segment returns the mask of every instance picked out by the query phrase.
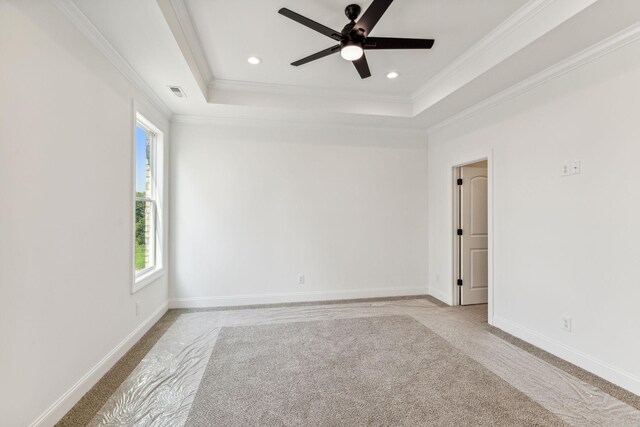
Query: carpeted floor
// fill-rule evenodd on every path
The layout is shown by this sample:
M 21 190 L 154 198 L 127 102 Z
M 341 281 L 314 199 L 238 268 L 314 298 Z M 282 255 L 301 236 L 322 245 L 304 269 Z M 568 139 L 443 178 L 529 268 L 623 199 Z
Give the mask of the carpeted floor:
M 188 416 L 186 426 L 337 425 L 401 425 L 548 426 L 565 425 L 561 420 L 477 362 L 456 349 L 445 340 L 409 316 L 372 317 L 222 328 Z
M 66 426 L 128 426 L 179 427 L 185 425 L 402 425 L 544 425 L 601 426 L 640 426 L 640 398 L 518 339 L 487 325 L 487 306 L 447 307 L 428 297 L 278 305 L 197 310 L 171 310 L 97 383 L 57 425 Z
M 106 373 L 90 391 L 86 393 L 76 405 L 57 423 L 55 427 L 69 427 L 86 426 L 99 411 L 118 388 L 132 372 L 149 351 L 172 325 L 181 313 L 176 310 L 170 310 Z

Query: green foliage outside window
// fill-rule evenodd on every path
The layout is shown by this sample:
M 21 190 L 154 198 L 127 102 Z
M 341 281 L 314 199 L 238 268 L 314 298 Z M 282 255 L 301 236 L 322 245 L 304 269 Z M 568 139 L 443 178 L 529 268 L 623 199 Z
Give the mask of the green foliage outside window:
M 141 270 L 145 268 L 145 252 L 146 248 L 145 235 L 145 202 L 141 201 L 136 201 L 135 216 L 135 265 L 136 270 Z M 144 197 L 146 193 L 137 192 L 135 196 Z

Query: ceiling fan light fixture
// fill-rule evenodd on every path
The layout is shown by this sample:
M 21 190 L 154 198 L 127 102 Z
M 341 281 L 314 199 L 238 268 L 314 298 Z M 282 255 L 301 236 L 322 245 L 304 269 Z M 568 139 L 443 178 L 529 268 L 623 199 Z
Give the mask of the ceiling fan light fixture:
M 435 43 L 433 39 L 402 38 L 392 37 L 370 37 L 371 32 L 394 0 L 372 0 L 365 12 L 359 19 L 361 7 L 355 4 L 348 5 L 345 9 L 345 14 L 350 22 L 340 31 L 330 28 L 284 7 L 278 10 L 279 14 L 333 40 L 334 45 L 291 63 L 291 65 L 297 67 L 326 57 L 340 52 L 342 57 L 353 64 L 362 80 L 372 76 L 364 50 L 418 49 L 431 49 Z
M 350 61 L 355 61 L 359 59 L 363 56 L 364 52 L 362 45 L 356 42 L 350 41 L 342 46 L 340 53 L 343 59 Z

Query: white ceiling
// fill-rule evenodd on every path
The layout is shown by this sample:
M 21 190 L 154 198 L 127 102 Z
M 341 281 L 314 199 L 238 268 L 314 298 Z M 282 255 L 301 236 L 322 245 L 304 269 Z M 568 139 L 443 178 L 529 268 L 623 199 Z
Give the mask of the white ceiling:
M 411 50 L 369 51 L 367 55 L 372 77 L 361 80 L 353 65 L 336 54 L 299 67 L 292 67 L 290 63 L 338 43 L 276 13 L 283 6 L 322 24 L 339 31 L 349 22 L 343 11 L 349 0 L 238 0 L 232 1 L 186 0 L 187 8 L 205 55 L 215 79 L 269 84 L 303 86 L 307 88 L 339 89 L 407 96 L 415 91 L 504 20 L 525 4 L 527 0 L 396 0 L 389 8 L 372 32 L 372 36 L 389 37 L 434 38 L 436 42 L 432 50 Z M 246 59 L 253 55 L 262 58 L 264 62 L 258 66 L 250 66 Z M 402 76 L 392 81 L 385 77 L 389 71 L 398 71 Z M 372 3 L 368 0 L 359 3 L 363 11 Z
M 339 31 L 347 20 L 343 13 L 346 4 L 332 0 L 109 0 L 53 0 L 81 31 L 116 64 L 150 99 L 173 115 L 257 119 L 265 121 L 322 122 L 346 125 L 425 129 L 444 121 L 615 33 L 640 21 L 640 1 L 630 0 L 395 0 L 372 33 L 379 36 L 435 38 L 436 43 L 431 51 L 371 52 L 368 57 L 373 77 L 362 81 L 351 64 L 336 55 L 296 68 L 288 63 L 331 45 L 333 41 L 278 14 L 279 7 L 286 7 Z M 168 84 L 182 86 L 188 98 L 175 98 L 167 88 Z M 261 57 L 264 63 L 252 67 L 245 61 L 250 54 Z M 383 76 L 392 69 L 402 74 L 398 80 L 390 81 Z

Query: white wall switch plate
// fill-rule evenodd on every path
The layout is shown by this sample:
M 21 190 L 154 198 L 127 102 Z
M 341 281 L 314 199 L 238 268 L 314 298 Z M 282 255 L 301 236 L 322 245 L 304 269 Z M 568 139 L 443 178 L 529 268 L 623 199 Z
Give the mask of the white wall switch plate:
M 571 174 L 571 162 L 567 162 L 562 165 L 561 174 L 561 176 L 565 177 L 566 176 L 570 176 Z
M 303 275 L 299 275 L 298 278 L 298 284 L 302 285 L 303 284 L 305 283 L 305 276 Z
M 572 328 L 572 318 L 567 316 L 563 316 L 562 319 L 562 329 L 563 329 L 568 332 L 571 332 Z
M 575 161 L 571 161 L 571 173 L 572 175 L 576 175 L 581 173 L 581 162 L 578 160 L 573 160 Z

